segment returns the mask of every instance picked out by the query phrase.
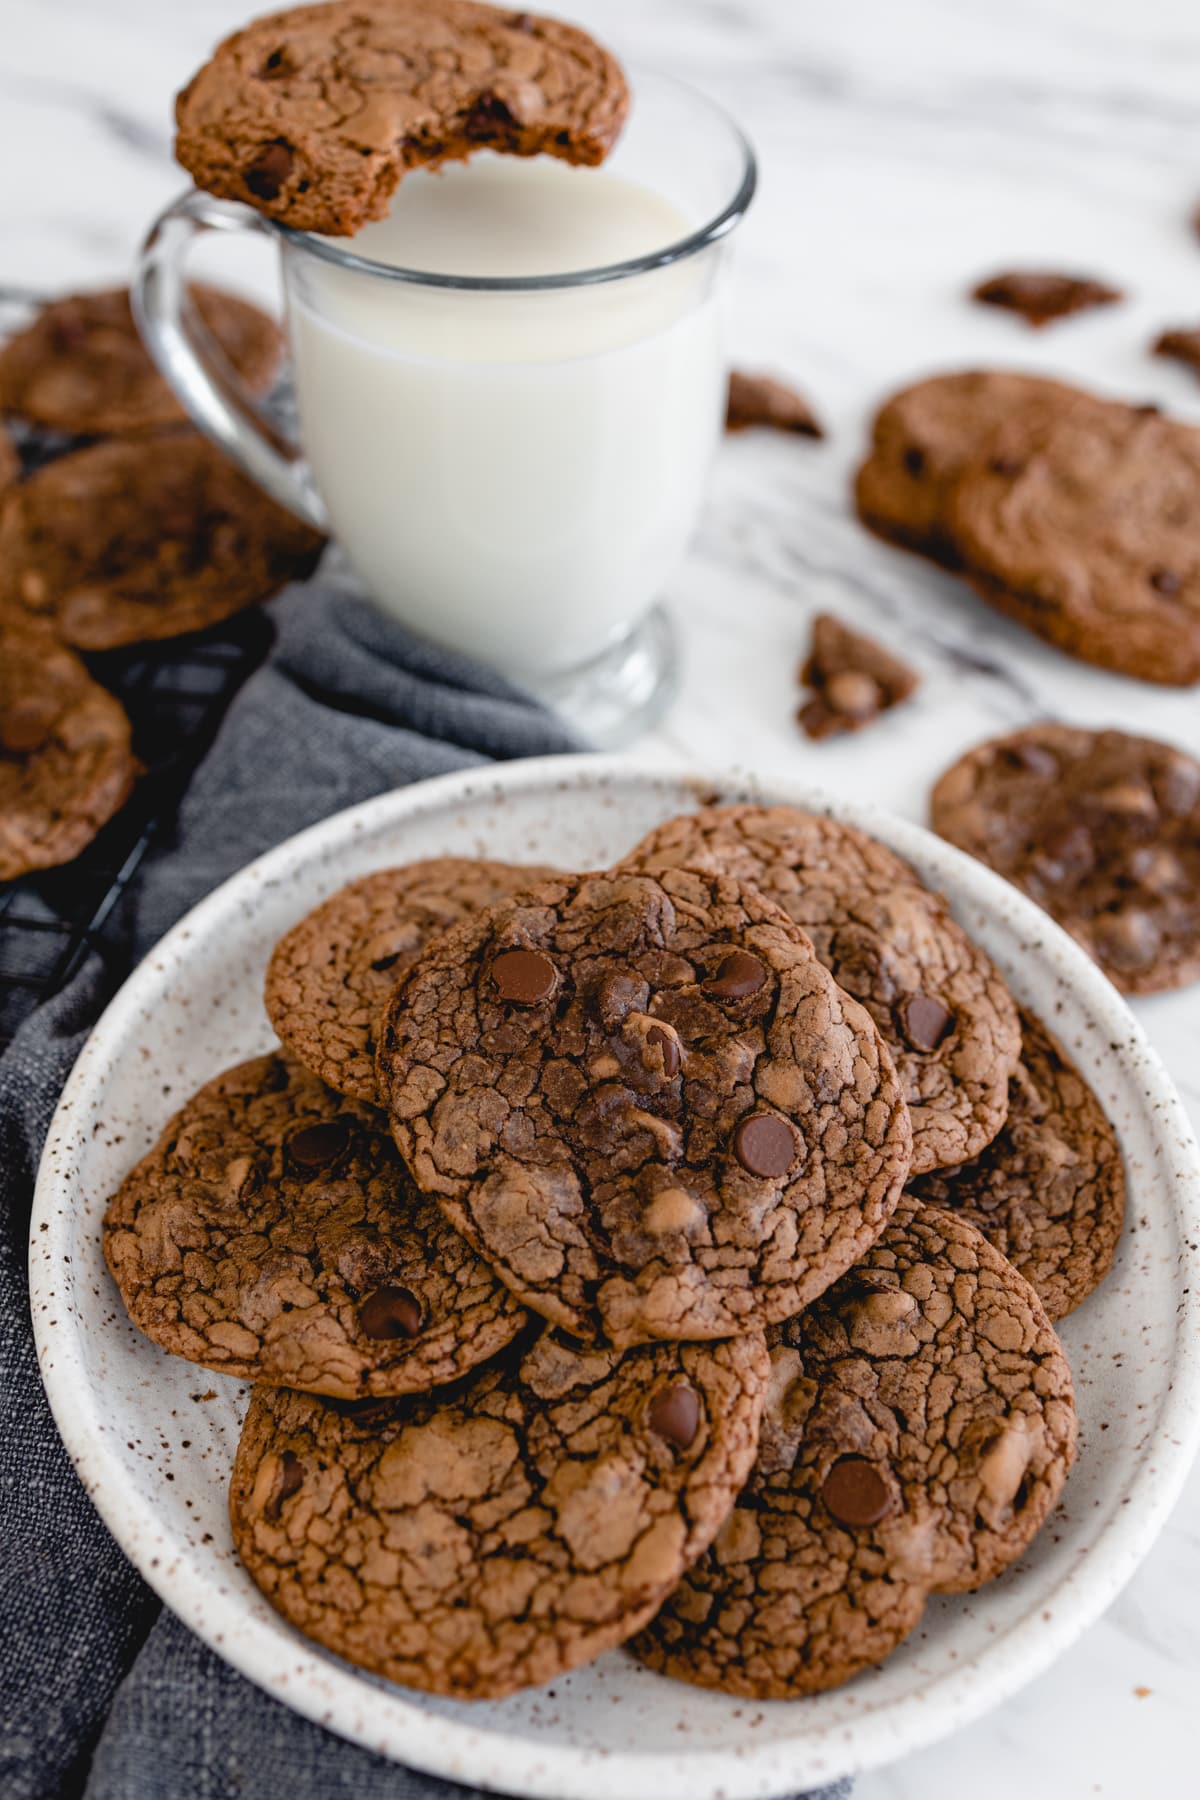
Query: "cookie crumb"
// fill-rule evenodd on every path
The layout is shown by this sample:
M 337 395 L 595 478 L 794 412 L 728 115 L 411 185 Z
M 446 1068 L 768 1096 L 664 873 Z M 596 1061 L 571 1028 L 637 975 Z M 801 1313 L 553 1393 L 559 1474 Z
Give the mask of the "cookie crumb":
M 726 431 L 733 432 L 756 426 L 764 426 L 821 440 L 825 435 L 824 429 L 801 394 L 793 387 L 771 376 L 749 374 L 733 369 L 729 378 Z
M 912 695 L 920 685 L 920 675 L 875 640 L 848 627 L 834 615 L 823 613 L 814 618 L 811 649 L 799 672 L 799 682 L 813 690 L 813 697 L 799 708 L 797 718 L 808 738 L 818 741 L 843 732 L 860 730 L 883 712 Z
M 971 297 L 978 302 L 1015 313 L 1033 328 L 1039 328 L 1076 313 L 1119 302 L 1125 297 L 1122 291 L 1094 278 L 1039 271 L 1010 271 L 986 279 L 971 290 Z
M 1146 1686 L 1137 1686 L 1132 1690 L 1136 1698 L 1143 1699 L 1152 1695 L 1152 1689 Z

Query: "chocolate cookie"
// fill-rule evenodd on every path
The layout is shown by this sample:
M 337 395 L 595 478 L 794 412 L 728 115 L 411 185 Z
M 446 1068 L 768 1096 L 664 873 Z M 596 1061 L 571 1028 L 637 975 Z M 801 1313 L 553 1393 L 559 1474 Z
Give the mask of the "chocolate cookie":
M 1200 978 L 1200 762 L 1169 745 L 1117 731 L 1094 731 L 1047 722 L 980 744 L 957 761 L 937 782 L 931 798 L 931 823 L 941 835 L 997 870 L 1048 911 L 1126 993 L 1145 993 L 1179 987 Z
M 1018 412 L 993 431 L 987 462 L 973 462 L 961 473 L 947 502 L 946 525 L 980 596 L 1048 642 L 1086 662 L 1168 685 L 1187 685 L 1200 680 L 1200 429 L 1162 416 L 1156 410 L 1093 399 L 1089 405 L 1053 407 L 1038 434 Z
M 796 1313 L 867 1249 L 889 1216 L 910 1163 L 911 1131 L 898 1077 L 868 1014 L 833 983 L 801 931 L 764 896 L 721 875 L 670 870 L 657 879 L 624 872 L 559 877 L 453 928 L 431 944 L 395 992 L 384 1018 L 377 1069 L 397 1140 L 417 1181 L 527 1305 L 582 1337 L 624 1345 L 651 1338 L 714 1339 Z
M 42 427 L 74 435 L 122 435 L 185 422 L 186 415 L 143 346 L 132 317 L 127 288 L 69 296 L 45 306 L 31 325 L 0 348 L 0 412 L 9 412 Z M 266 387 L 279 367 L 284 339 L 276 323 L 253 305 L 214 288 L 196 285 L 190 291 L 203 323 L 214 336 L 242 381 L 258 392 Z
M 884 712 L 912 695 L 921 683 L 917 673 L 875 640 L 850 628 L 832 614 L 822 613 L 813 619 L 811 650 L 800 671 L 800 683 L 813 688 L 813 697 L 799 709 L 798 719 L 807 736 L 817 741 L 847 731 L 857 731 Z
M 210 626 L 271 595 L 291 579 L 309 574 L 320 556 L 324 539 L 245 480 L 215 446 L 198 434 L 180 430 L 97 444 L 59 458 L 30 475 L 10 496 L 0 515 L 0 605 L 48 620 L 60 636 L 81 649 L 98 650 L 175 636 Z
M 1106 1277 L 1121 1233 L 1125 1206 L 1125 1173 L 1117 1137 L 1091 1087 L 1035 1015 L 1022 1011 L 1022 1059 L 1011 1081 L 1008 1117 L 998 1136 L 978 1158 L 959 1167 L 920 1176 L 909 1189 L 923 1200 L 948 1209 L 977 1227 L 1033 1286 L 1052 1321 L 1077 1307 Z
M 131 1171 L 110 1203 L 104 1221 L 105 1255 L 132 1320 L 160 1347 L 219 1373 L 349 1398 L 420 1391 L 458 1378 L 514 1341 L 526 1318 L 511 1296 L 409 1181 L 380 1114 L 337 1095 L 284 1053 L 277 1052 L 232 1068 L 202 1088 L 170 1122 L 155 1148 Z
M 972 291 L 972 298 L 981 303 L 1007 310 L 1019 316 L 1031 327 L 1039 328 L 1079 312 L 1119 302 L 1125 297 L 1121 291 L 1094 278 L 1037 271 L 1015 271 L 991 277 L 979 283 Z
M 995 1135 L 1005 1118 L 1009 1079 L 1018 1064 L 1020 1033 L 1015 1004 L 995 966 L 955 922 L 944 899 L 926 890 L 913 870 L 884 846 L 851 827 L 789 807 L 709 807 L 669 820 L 648 835 L 625 859 L 625 867 L 700 866 L 750 882 L 801 926 L 839 985 L 867 1008 L 892 1054 L 913 1120 L 913 1172 L 959 1163 L 978 1153 Z
M 727 402 L 726 430 L 733 432 L 759 425 L 818 439 L 825 437 L 824 431 L 805 399 L 795 388 L 773 377 L 748 374 L 734 369 L 730 372 Z
M 301 920 L 277 945 L 267 970 L 265 1006 L 276 1033 L 307 1067 L 340 1092 L 372 1103 L 377 1098 L 375 1059 L 377 1022 L 394 985 L 433 935 L 502 897 L 554 874 L 549 868 L 445 857 L 378 871 L 349 884 Z
M 120 703 L 93 680 L 81 661 L 44 626 L 0 618 L 0 881 L 67 862 L 81 851 L 126 800 L 134 784 L 139 766 L 132 752 L 130 723 Z
M 462 159 L 483 148 L 521 155 L 543 152 L 575 163 L 598 164 L 611 149 L 625 120 L 630 98 L 620 65 L 586 33 L 561 21 L 466 0 L 335 0 L 334 4 L 302 6 L 256 20 L 224 41 L 178 97 L 176 155 L 201 188 L 243 202 L 295 229 L 347 236 L 386 214 L 391 195 L 407 169 Z
M 292 1625 L 342 1657 L 406 1685 L 463 1699 L 496 1698 L 544 1681 L 594 1658 L 638 1630 L 717 1532 L 752 1465 L 768 1375 L 767 1349 L 759 1333 L 713 1345 L 660 1345 L 627 1352 L 583 1351 L 547 1330 L 451 1390 L 362 1408 L 341 1408 L 308 1396 L 261 1388 L 251 1398 L 233 1473 L 230 1508 L 236 1549 L 259 1588 Z
M 693 1567 L 633 1647 L 642 1660 L 668 1675 L 754 1699 L 787 1698 L 829 1689 L 884 1659 L 917 1625 L 930 1593 L 972 1590 L 1001 1573 L 1028 1545 L 1057 1502 L 1074 1455 L 1076 1428 L 1070 1371 L 1056 1335 L 1032 1289 L 971 1225 L 949 1214 L 907 1202 L 860 1264 L 800 1317 L 772 1331 L 772 1378 L 755 1471 L 710 1551 Z

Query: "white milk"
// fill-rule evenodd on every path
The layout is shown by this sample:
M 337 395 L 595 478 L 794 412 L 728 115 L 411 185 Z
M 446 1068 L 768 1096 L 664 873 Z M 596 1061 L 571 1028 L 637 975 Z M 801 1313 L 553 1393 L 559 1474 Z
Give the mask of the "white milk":
M 535 294 L 476 292 L 414 285 L 336 268 L 298 250 L 287 255 L 289 310 L 303 442 L 334 530 L 377 600 L 420 632 L 505 667 L 532 673 L 561 669 L 600 651 L 646 608 L 685 549 L 722 416 L 724 375 L 715 315 L 715 253 L 710 250 L 671 267 L 618 281 Z M 663 198 L 622 178 L 553 161 L 482 156 L 439 173 L 413 172 L 402 182 L 389 217 L 339 247 L 376 262 L 432 273 L 510 278 L 578 271 L 636 258 L 680 240 L 694 225 Z

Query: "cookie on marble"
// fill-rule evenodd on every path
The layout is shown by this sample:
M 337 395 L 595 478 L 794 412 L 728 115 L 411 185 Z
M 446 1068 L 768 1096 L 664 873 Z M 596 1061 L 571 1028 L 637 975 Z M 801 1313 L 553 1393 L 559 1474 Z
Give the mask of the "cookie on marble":
M 1175 989 L 1200 978 L 1200 762 L 1171 745 L 1113 730 L 1098 731 L 1046 722 L 980 744 L 960 758 L 938 781 L 931 797 L 931 823 L 941 835 L 998 871 L 1050 913 L 1090 954 L 1119 989 L 1136 994 Z
M 1001 1128 L 1007 1109 L 1009 1081 L 1019 1062 L 1020 1036 L 1016 1007 L 998 970 L 955 921 L 945 900 L 924 887 L 913 869 L 882 844 L 850 826 L 793 807 L 709 806 L 665 821 L 638 844 L 623 865 L 649 869 L 691 865 L 714 869 L 755 886 L 802 927 L 837 983 L 868 1010 L 895 1062 L 912 1121 L 914 1173 L 959 1163 L 979 1153 Z
M 202 189 L 249 205 L 295 229 L 350 236 L 369 221 L 385 217 L 392 194 L 407 169 L 462 159 L 482 149 L 527 156 L 542 152 L 580 165 L 601 163 L 617 139 L 630 104 L 625 77 L 617 61 L 584 31 L 556 19 L 462 0 L 336 0 L 331 4 L 303 6 L 257 19 L 222 43 L 176 99 L 176 156 Z
M 363 1407 L 340 1407 L 310 1396 L 258 1388 L 250 1401 L 233 1473 L 230 1509 L 236 1550 L 259 1588 L 291 1624 L 338 1655 L 404 1685 L 461 1699 L 497 1698 L 549 1680 L 624 1641 L 646 1621 L 719 1529 L 753 1462 L 768 1373 L 767 1347 L 758 1333 L 712 1345 L 658 1345 L 625 1352 L 582 1350 L 549 1329 L 454 1388 L 435 1394 Z
M 31 324 L 0 347 L 0 410 L 43 428 L 76 436 L 124 435 L 186 422 L 186 414 L 143 346 L 132 316 L 129 291 L 123 288 L 68 296 L 45 305 Z M 189 290 L 201 319 L 217 341 L 243 383 L 258 393 L 267 387 L 280 365 L 283 337 L 277 323 L 246 300 L 199 283 Z
M 864 1259 L 804 1314 L 770 1333 L 772 1373 L 755 1471 L 712 1547 L 691 1569 L 632 1648 L 648 1665 L 670 1676 L 757 1700 L 795 1697 L 835 1687 L 887 1657 L 918 1624 L 930 1593 L 970 1591 L 999 1575 L 1025 1550 L 1058 1501 L 1075 1453 L 1076 1425 L 1070 1370 L 1058 1338 L 1033 1290 L 971 1224 L 950 1214 L 906 1201 Z
M 130 722 L 118 700 L 92 679 L 82 662 L 44 626 L 0 616 L 0 881 L 64 863 L 79 854 L 126 801 L 140 769 L 132 750 Z
M 0 607 L 49 622 L 60 637 L 81 650 L 100 650 L 177 636 L 214 625 L 313 571 L 325 540 L 246 480 L 216 446 L 195 432 L 181 429 L 98 443 L 63 456 L 35 471 L 12 492 L 0 514 Z
M 844 732 L 859 731 L 883 713 L 911 696 L 921 684 L 918 673 L 877 640 L 851 628 L 833 614 L 823 613 L 814 616 L 810 651 L 800 670 L 800 683 L 812 689 L 812 697 L 799 708 L 798 720 L 807 736 L 817 742 Z
M 925 1174 L 910 1183 L 910 1192 L 972 1223 L 1026 1277 L 1053 1321 L 1078 1307 L 1108 1274 L 1123 1226 L 1126 1194 L 1124 1167 L 1117 1136 L 1092 1088 L 1040 1020 L 1028 1010 L 1022 1010 L 1022 1058 L 1011 1081 L 1008 1116 L 999 1134 L 979 1157 L 958 1167 Z
M 458 858 L 439 858 L 374 872 L 349 884 L 303 918 L 276 946 L 266 976 L 265 1005 L 274 1029 L 299 1060 L 337 1091 L 372 1103 L 378 1097 L 375 1070 L 376 1032 L 380 1013 L 395 984 L 433 935 L 495 901 L 554 873 L 548 868 Z
M 990 277 L 980 282 L 973 288 L 971 297 L 979 303 L 1011 312 L 1033 328 L 1039 328 L 1081 312 L 1116 303 L 1125 298 L 1120 290 L 1092 277 L 1040 271 L 1017 270 Z
M 131 1319 L 162 1349 L 223 1374 L 351 1399 L 418 1391 L 456 1380 L 512 1342 L 527 1320 L 511 1296 L 408 1179 L 381 1115 L 333 1092 L 285 1053 L 275 1052 L 231 1068 L 201 1089 L 174 1118 L 110 1201 L 104 1220 L 104 1253 Z
M 797 1312 L 864 1253 L 891 1214 L 911 1161 L 911 1130 L 900 1081 L 869 1014 L 836 986 L 797 927 L 771 900 L 721 874 L 670 870 L 656 878 L 625 872 L 558 877 L 454 927 L 432 943 L 395 991 L 382 1025 L 377 1073 L 398 1142 L 415 1179 L 528 1306 L 583 1338 L 624 1345 L 655 1338 L 708 1339 L 757 1328 Z

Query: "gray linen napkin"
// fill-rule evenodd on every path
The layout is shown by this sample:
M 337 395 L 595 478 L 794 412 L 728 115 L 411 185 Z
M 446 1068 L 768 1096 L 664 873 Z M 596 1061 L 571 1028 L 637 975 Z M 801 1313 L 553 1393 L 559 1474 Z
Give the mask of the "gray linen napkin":
M 29 1317 L 25 1246 L 37 1158 L 59 1093 L 90 1028 L 124 970 L 91 960 L 65 992 L 32 1015 L 0 1062 L 0 1698 L 0 1793 L 8 1800 L 279 1800 L 337 1800 L 452 1800 L 466 1790 L 393 1765 L 299 1718 L 224 1666 L 156 1600 L 118 1550 L 77 1481 L 55 1432 L 39 1380 Z M 130 967 L 185 910 L 259 852 L 335 810 L 391 788 L 465 766 L 580 748 L 568 730 L 500 678 L 419 642 L 372 611 L 336 573 L 284 595 L 273 610 L 279 635 L 271 658 L 239 694 L 186 797 L 172 838 L 146 859 L 123 921 Z

